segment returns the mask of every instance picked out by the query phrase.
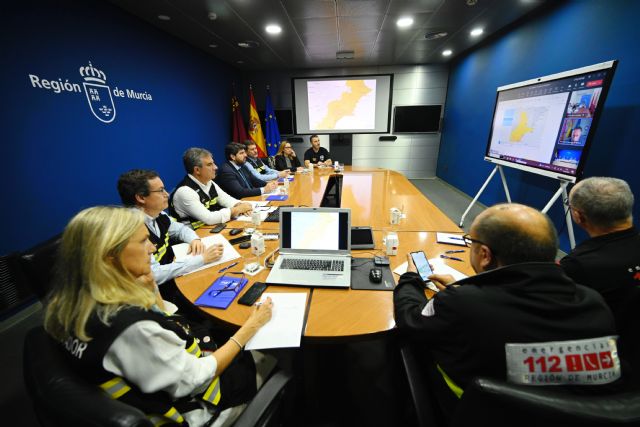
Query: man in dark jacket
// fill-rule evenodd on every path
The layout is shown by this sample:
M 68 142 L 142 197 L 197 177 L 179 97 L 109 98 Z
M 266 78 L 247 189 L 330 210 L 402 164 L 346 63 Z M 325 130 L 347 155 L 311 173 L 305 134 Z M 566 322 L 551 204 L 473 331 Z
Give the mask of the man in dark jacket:
M 259 196 L 262 194 L 271 192 L 277 188 L 277 181 L 266 182 L 256 178 L 246 169 L 246 152 L 244 144 L 230 143 L 225 148 L 225 156 L 227 160 L 219 169 L 215 182 L 227 193 L 233 197 L 240 199 L 246 197 Z
M 506 344 L 537 343 L 535 347 L 542 348 L 544 343 L 615 336 L 613 316 L 599 294 L 591 289 L 578 285 L 565 275 L 560 266 L 554 263 L 558 243 L 555 228 L 546 216 L 533 208 L 516 204 L 501 204 L 489 208 L 476 218 L 465 241 L 470 248 L 471 265 L 478 274 L 457 282 L 450 276 L 434 275 L 429 278 L 442 290 L 427 302 L 424 291 L 424 284 L 409 257 L 409 269 L 401 278 L 394 292 L 395 317 L 398 328 L 417 340 L 430 354 L 437 367 L 431 380 L 440 382 L 446 396 L 440 403 L 450 413 L 464 389 L 474 377 L 483 376 L 506 379 L 509 354 Z M 539 373 L 539 367 L 531 359 L 531 373 Z M 533 383 L 526 374 L 520 377 L 521 383 Z M 546 376 L 535 376 L 542 382 L 555 380 Z M 521 360 L 516 368 L 526 367 L 526 360 Z
M 635 364 L 640 363 L 640 346 L 637 337 L 640 320 L 638 309 L 640 302 L 640 233 L 633 225 L 632 213 L 634 197 L 629 185 L 623 180 L 609 177 L 591 177 L 579 182 L 571 191 L 569 199 L 571 212 L 574 221 L 588 233 L 590 238 L 582 242 L 568 255 L 559 262 L 567 275 L 578 283 L 593 288 L 601 294 L 613 312 L 620 338 L 620 346 L 629 353 L 629 361 Z

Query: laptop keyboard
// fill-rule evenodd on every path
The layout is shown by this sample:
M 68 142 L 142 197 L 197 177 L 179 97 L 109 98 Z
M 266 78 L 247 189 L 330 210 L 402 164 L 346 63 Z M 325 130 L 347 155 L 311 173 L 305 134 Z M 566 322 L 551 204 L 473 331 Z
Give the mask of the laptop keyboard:
M 306 270 L 329 271 L 344 271 L 344 261 L 340 260 L 327 260 L 307 259 L 285 258 L 280 267 L 281 269 L 298 270 Z
M 279 222 L 279 211 L 280 207 L 293 207 L 293 205 L 282 205 L 277 207 L 274 211 L 270 212 L 265 219 L 264 222 Z

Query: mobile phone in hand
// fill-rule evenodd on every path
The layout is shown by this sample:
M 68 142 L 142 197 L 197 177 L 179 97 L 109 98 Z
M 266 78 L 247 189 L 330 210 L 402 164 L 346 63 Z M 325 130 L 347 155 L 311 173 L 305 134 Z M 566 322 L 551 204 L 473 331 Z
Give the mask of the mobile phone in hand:
M 424 252 L 420 251 L 411 252 L 411 257 L 416 268 L 420 276 L 425 283 L 429 281 L 428 277 L 433 274 L 433 271 Z

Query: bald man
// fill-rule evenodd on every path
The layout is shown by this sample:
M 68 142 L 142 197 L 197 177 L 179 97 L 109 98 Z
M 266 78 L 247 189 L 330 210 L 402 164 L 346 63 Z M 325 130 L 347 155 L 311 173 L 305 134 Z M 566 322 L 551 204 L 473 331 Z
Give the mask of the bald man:
M 613 316 L 600 295 L 591 289 L 578 285 L 566 276 L 555 260 L 558 244 L 555 228 L 546 215 L 532 208 L 517 204 L 500 204 L 487 209 L 476 218 L 465 241 L 470 248 L 471 265 L 478 274 L 454 283 L 453 277 L 437 275 L 429 277 L 441 291 L 428 301 L 424 292 L 424 284 L 410 259 L 408 272 L 402 275 L 394 292 L 394 310 L 397 327 L 421 343 L 423 352 L 428 350 L 439 371 L 433 371 L 431 381 L 443 389 L 441 405 L 447 414 L 454 410 L 458 397 L 474 377 L 487 376 L 505 380 L 507 375 L 505 343 L 534 343 L 583 339 L 615 335 Z

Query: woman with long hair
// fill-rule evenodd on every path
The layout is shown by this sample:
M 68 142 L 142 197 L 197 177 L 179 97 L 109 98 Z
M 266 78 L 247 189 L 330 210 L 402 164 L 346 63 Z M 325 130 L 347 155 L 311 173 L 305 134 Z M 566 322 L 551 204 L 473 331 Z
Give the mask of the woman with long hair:
M 275 157 L 275 168 L 280 171 L 288 169 L 293 173 L 302 169 L 300 161 L 297 157 L 296 154 L 291 145 L 287 140 L 283 140 L 280 145 L 276 156 Z
M 82 211 L 71 220 L 65 229 L 58 255 L 54 285 L 46 307 L 45 328 L 49 334 L 62 343 L 68 353 L 71 366 L 87 380 L 100 386 L 113 397 L 139 408 L 156 422 L 189 423 L 189 426 L 224 425 L 241 412 L 238 408 L 252 397 L 256 390 L 255 369 L 250 357 L 237 357 L 248 340 L 271 318 L 272 302 L 256 305 L 245 324 L 223 345 L 218 348 L 198 341 L 191 333 L 187 323 L 163 311 L 163 304 L 150 271 L 150 255 L 154 251 L 140 210 L 116 207 L 94 207 Z

